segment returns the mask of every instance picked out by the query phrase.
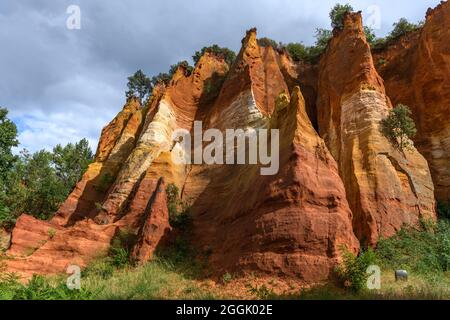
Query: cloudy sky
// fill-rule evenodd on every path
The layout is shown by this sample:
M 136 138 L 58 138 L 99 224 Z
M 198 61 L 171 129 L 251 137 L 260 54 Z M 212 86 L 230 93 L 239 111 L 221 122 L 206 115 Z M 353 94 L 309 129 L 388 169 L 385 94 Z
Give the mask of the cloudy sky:
M 213 43 L 239 50 L 241 40 L 246 30 L 256 25 L 259 37 L 269 37 L 279 41 L 313 43 L 314 30 L 319 27 L 329 27 L 328 11 L 338 0 L 311 1 L 303 0 L 132 0 L 0 0 L 0 106 L 8 108 L 20 131 L 20 147 L 33 151 L 87 138 L 95 150 L 101 128 L 109 122 L 122 107 L 128 75 L 141 68 L 150 76 L 167 70 L 170 65 L 182 60 L 189 59 L 196 50 Z M 380 22 L 377 35 L 382 36 L 389 32 L 393 23 L 401 17 L 405 17 L 412 21 L 423 20 L 428 7 L 435 7 L 441 0 L 357 0 L 350 2 L 355 9 L 363 11 L 364 17 L 372 22 Z M 81 11 L 81 30 L 69 30 L 66 25 L 68 17 L 67 8 L 72 5 L 78 5 Z

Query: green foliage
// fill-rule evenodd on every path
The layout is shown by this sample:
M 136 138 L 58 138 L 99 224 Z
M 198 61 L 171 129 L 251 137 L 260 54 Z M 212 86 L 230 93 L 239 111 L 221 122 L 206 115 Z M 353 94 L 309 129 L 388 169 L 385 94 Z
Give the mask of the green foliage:
M 317 50 L 321 53 L 325 50 L 328 44 L 328 43 L 332 37 L 333 36 L 332 31 L 326 29 L 322 29 L 318 28 L 320 29 L 316 29 L 316 36 L 315 34 L 316 40 L 316 46 Z
M 357 256 L 345 248 L 343 248 L 343 262 L 336 269 L 337 274 L 345 286 L 355 292 L 359 292 L 363 290 L 366 286 L 369 275 L 367 274 L 367 270 L 370 265 L 374 265 L 376 261 L 376 255 L 374 251 L 370 249 L 368 251 L 362 252 Z
M 400 37 L 405 35 L 411 32 L 413 32 L 419 29 L 423 26 L 423 23 L 417 23 L 419 24 L 410 23 L 406 18 L 401 18 L 398 22 L 393 24 L 393 30 L 384 38 L 376 38 L 370 43 L 373 48 L 378 50 L 383 49 L 388 45 Z
M 391 238 L 381 240 L 378 245 L 377 254 L 384 267 L 393 270 L 400 269 L 404 269 L 418 274 L 438 276 L 450 270 L 450 222 L 444 219 L 436 223 L 424 223 L 421 230 L 410 228 L 404 228 L 395 236 Z
M 120 230 L 116 235 L 112 241 L 111 246 L 109 252 L 109 256 L 111 260 L 112 265 L 117 268 L 123 268 L 129 265 L 130 259 L 130 255 L 132 248 L 136 241 L 136 234 L 129 230 Z
M 270 300 L 275 299 L 276 295 L 272 289 L 270 289 L 265 285 L 257 286 L 253 286 L 249 283 L 247 286 L 248 291 L 259 299 L 262 300 Z
M 280 46 L 275 40 L 265 37 L 264 37 L 257 40 L 258 41 L 258 45 L 262 47 L 271 47 L 276 50 L 277 50 L 281 47 Z
M 314 63 L 318 61 L 318 59 L 323 52 L 324 48 L 320 48 L 316 46 L 305 46 L 304 44 L 300 43 L 290 43 L 285 46 L 285 48 L 293 60 L 297 62 L 300 61 L 305 61 L 310 63 Z
M 391 141 L 391 143 L 401 151 L 412 148 L 413 145 L 410 139 L 411 139 L 415 136 L 417 132 L 414 121 L 411 117 L 411 112 L 408 106 L 400 104 L 391 110 L 387 118 L 382 120 L 381 125 L 381 130 L 384 135 Z
M 16 276 L 12 274 L 4 274 L 0 276 L 0 300 L 89 300 L 94 296 L 94 292 L 86 290 L 72 290 L 68 289 L 65 283 L 61 281 L 56 285 L 52 285 L 46 278 L 39 276 L 34 276 L 27 285 L 21 284 Z
M 316 29 L 316 42 L 314 46 L 306 46 L 301 43 L 290 43 L 284 46 L 284 47 L 294 61 L 305 61 L 311 63 L 316 63 L 325 50 L 327 46 L 329 41 L 332 37 L 332 33 L 330 30 L 322 29 Z
M 49 238 L 52 239 L 56 236 L 57 232 L 55 229 L 51 228 L 50 228 L 47 233 L 48 233 Z
M 60 204 L 64 201 L 69 191 L 66 190 L 63 181 L 59 179 L 53 166 L 52 157 L 52 153 L 42 150 L 32 155 L 23 151 L 20 161 L 16 165 L 10 177 L 11 187 L 10 185 L 8 203 L 14 214 L 17 216 L 25 212 L 38 218 L 46 221 L 58 208 Z
M 222 277 L 222 279 L 224 283 L 228 283 L 232 281 L 233 280 L 233 276 L 229 273 L 225 273 Z
M 184 232 L 189 230 L 192 221 L 191 220 L 190 212 L 191 206 L 187 201 L 181 201 L 178 187 L 174 184 L 170 184 L 166 187 L 167 201 L 169 214 L 169 218 L 170 224 L 173 228 L 178 229 Z
M 93 154 L 89 147 L 88 141 L 84 139 L 77 143 L 65 146 L 57 145 L 52 152 L 42 150 L 32 154 L 24 149 L 19 156 L 13 156 L 11 148 L 18 145 L 16 125 L 6 118 L 7 109 L 0 109 L 0 159 L 0 196 L 0 227 L 12 228 L 17 217 L 23 213 L 27 213 L 41 219 L 47 220 L 58 208 L 72 190 L 92 160 Z
M 152 77 L 151 82 L 153 86 L 155 86 L 159 84 L 169 84 L 172 78 L 172 77 L 170 74 L 166 73 L 161 73 L 156 76 Z
M 185 75 L 188 76 L 193 72 L 194 68 L 186 61 L 181 61 L 176 64 L 172 65 L 171 66 L 168 73 L 161 73 L 156 76 L 152 77 L 151 82 L 153 87 L 159 84 L 163 84 L 168 85 L 172 79 L 179 67 L 183 67 L 185 71 Z
M 377 39 L 376 35 L 375 34 L 373 29 L 369 27 L 365 26 L 364 27 L 363 29 L 366 37 L 367 42 L 372 46 L 376 43 Z
M 340 30 L 342 30 L 344 26 L 344 17 L 346 13 L 354 11 L 353 7 L 349 4 L 342 5 L 340 4 L 336 4 L 332 9 L 329 15 L 331 20 L 331 25 L 333 29 L 336 28 Z
M 1 198 L 0 200 L 0 226 L 5 228 L 9 230 L 10 229 L 13 227 L 16 221 L 14 216 L 11 213 L 10 209 L 3 204 Z
M 112 277 L 114 273 L 117 269 L 114 265 L 113 259 L 109 257 L 104 257 L 106 258 L 98 259 L 99 260 L 93 262 L 85 268 L 82 272 L 82 278 L 93 277 L 100 278 L 104 280 L 110 279 Z
M 145 99 L 151 96 L 152 90 L 152 81 L 144 74 L 142 70 L 137 70 L 132 76 L 128 77 L 128 84 L 127 82 L 128 91 L 126 92 L 126 96 L 128 99 L 132 97 L 138 98 L 141 103 L 143 103 Z
M 184 68 L 185 72 L 185 75 L 188 76 L 192 73 L 194 69 L 188 62 L 184 60 L 170 67 L 169 74 L 171 77 L 172 78 L 173 76 L 180 67 Z
M 64 147 L 58 144 L 53 150 L 53 156 L 52 161 L 57 176 L 63 183 L 65 191 L 71 191 L 93 160 L 93 153 L 89 146 L 89 142 L 84 138 L 77 143 L 74 144 L 70 143 Z
M 450 203 L 437 201 L 439 202 L 437 204 L 437 209 L 439 217 L 445 219 L 450 219 Z
M 216 57 L 224 59 L 226 63 L 230 66 L 233 64 L 236 58 L 236 53 L 230 49 L 221 47 L 216 44 L 213 45 L 208 47 L 203 48 L 199 51 L 195 52 L 194 56 L 192 57 L 195 64 L 196 66 L 200 60 L 201 57 L 207 52 L 216 56 Z
M 112 184 L 115 180 L 115 177 L 109 173 L 104 173 L 100 178 L 98 183 L 95 187 L 96 190 L 100 192 L 105 192 L 110 188 Z
M 391 32 L 388 36 L 388 39 L 392 40 L 400 37 L 408 33 L 415 31 L 421 27 L 421 25 L 419 24 L 410 23 L 407 19 L 403 18 L 402 17 L 399 21 L 393 24 L 394 29 Z
M 7 174 L 15 162 L 16 158 L 12 153 L 12 148 L 18 146 L 17 133 L 17 127 L 11 120 L 7 118 L 8 110 L 0 107 L 0 193 L 2 186 L 2 181 L 4 182 Z

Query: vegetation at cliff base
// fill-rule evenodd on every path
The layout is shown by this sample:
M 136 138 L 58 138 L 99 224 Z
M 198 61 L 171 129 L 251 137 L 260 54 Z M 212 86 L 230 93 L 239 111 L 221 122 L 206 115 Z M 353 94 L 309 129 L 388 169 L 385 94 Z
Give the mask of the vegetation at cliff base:
M 364 251 L 358 255 L 345 251 L 342 264 L 335 270 L 339 283 L 331 282 L 325 285 L 294 291 L 280 292 L 276 281 L 254 284 L 251 279 L 241 279 L 235 275 L 225 274 L 221 283 L 213 284 L 210 280 L 199 277 L 208 266 L 200 264 L 190 255 L 191 251 L 178 250 L 184 255 L 172 251 L 161 252 L 150 262 L 142 266 L 134 267 L 128 263 L 116 264 L 112 255 L 92 263 L 87 269 L 82 272 L 81 291 L 69 291 L 65 285 L 65 277 L 53 277 L 49 278 L 35 277 L 26 285 L 19 283 L 14 275 L 0 273 L 0 299 L 48 300 L 57 299 L 69 300 L 74 299 L 117 299 L 121 300 L 136 299 L 232 299 L 238 298 L 307 300 L 312 299 L 330 300 L 363 299 L 450 299 L 450 222 L 446 220 L 436 222 L 423 222 L 421 229 L 405 228 L 392 238 L 382 239 L 375 250 Z M 369 265 L 378 265 L 382 268 L 381 290 L 367 290 L 366 284 L 368 277 L 366 270 Z M 409 282 L 396 282 L 394 278 L 394 270 L 405 269 L 409 274 Z M 236 291 L 239 286 L 244 288 Z

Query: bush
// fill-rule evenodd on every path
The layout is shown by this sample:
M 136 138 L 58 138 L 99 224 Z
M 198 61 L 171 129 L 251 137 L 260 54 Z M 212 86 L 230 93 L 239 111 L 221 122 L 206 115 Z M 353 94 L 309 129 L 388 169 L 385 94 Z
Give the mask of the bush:
M 321 52 L 321 53 L 325 50 L 328 45 L 329 42 L 333 35 L 331 30 L 323 29 L 318 28 L 320 29 L 316 29 L 316 35 L 315 33 L 316 40 L 316 44 L 317 50 Z
M 367 42 L 372 46 L 376 43 L 377 39 L 376 34 L 375 36 L 374 30 L 369 27 L 365 26 L 364 27 L 364 31 L 366 38 Z
M 174 184 L 169 184 L 166 189 L 170 225 L 174 228 L 184 232 L 188 231 L 192 221 L 190 215 L 191 206 L 188 202 L 180 200 L 180 195 L 178 187 Z
M 81 290 L 69 290 L 64 282 L 60 282 L 56 285 L 52 285 L 46 278 L 39 276 L 35 276 L 29 281 L 27 285 L 24 285 L 19 282 L 17 277 L 11 274 L 0 275 L 0 300 L 88 300 L 94 297 L 94 293 L 83 289 Z
M 156 76 L 153 76 L 151 80 L 152 85 L 155 86 L 159 84 L 164 84 L 166 85 L 170 83 L 171 79 L 172 78 L 170 74 L 166 73 L 161 73 Z
M 388 36 L 384 38 L 378 38 L 374 39 L 371 43 L 372 48 L 379 50 L 386 48 L 390 43 L 394 41 L 400 37 L 405 35 L 411 32 L 413 32 L 419 29 L 423 26 L 422 22 L 417 24 L 411 23 L 405 18 L 401 18 L 398 22 L 393 24 L 394 29 L 390 32 Z
M 169 72 L 170 78 L 172 78 L 178 69 L 179 67 L 183 67 L 185 70 L 185 76 L 190 76 L 194 69 L 187 61 L 182 61 L 172 66 L 171 65 Z
M 176 63 L 178 64 L 171 65 L 168 73 L 161 73 L 156 76 L 152 77 L 151 82 L 152 86 L 157 86 L 155 85 L 161 84 L 168 85 L 171 81 L 174 75 L 178 69 L 179 67 L 183 67 L 185 70 L 185 76 L 190 76 L 194 69 L 186 60 Z
M 109 257 L 111 262 L 114 267 L 119 268 L 123 268 L 130 264 L 130 254 L 132 250 L 133 246 L 136 242 L 137 238 L 136 234 L 130 230 L 124 229 L 126 230 L 119 230 L 119 231 L 112 240 L 109 252 Z
M 437 209 L 439 217 L 445 219 L 450 219 L 450 203 L 442 202 L 438 201 L 437 205 Z
M 9 208 L 4 206 L 0 203 L 0 227 L 2 227 L 8 230 L 10 230 L 15 224 L 16 219 L 15 218 L 12 214 Z
M 376 255 L 374 251 L 370 249 L 368 251 L 362 252 L 358 257 L 349 251 L 345 248 L 343 248 L 343 261 L 340 266 L 336 267 L 336 272 L 346 288 L 350 288 L 353 292 L 359 292 L 363 290 L 366 286 L 369 276 L 367 272 L 368 267 L 376 263 Z
M 422 229 L 418 230 L 411 228 L 404 228 L 395 236 L 389 239 L 384 239 L 379 242 L 377 250 L 377 254 L 385 268 L 396 270 L 401 268 L 418 274 L 438 276 L 450 270 L 450 222 L 444 219 L 436 223 L 423 223 Z
M 227 48 L 223 48 L 219 46 L 216 44 L 213 45 L 208 47 L 203 48 L 199 51 L 195 52 L 194 56 L 192 57 L 195 64 L 196 66 L 200 60 L 201 57 L 207 52 L 225 60 L 226 63 L 230 66 L 235 62 L 236 56 L 235 52 Z
M 331 25 L 333 29 L 336 28 L 340 30 L 342 30 L 344 26 L 344 17 L 347 12 L 352 12 L 354 11 L 353 7 L 349 4 L 342 5 L 340 4 L 336 4 L 331 11 L 329 15 L 331 20 Z
M 266 37 L 264 37 L 257 40 L 258 41 L 258 45 L 262 47 L 271 47 L 276 50 L 277 50 L 281 47 L 280 46 L 276 41 Z
M 411 117 L 411 112 L 408 106 L 400 104 L 391 110 L 387 118 L 381 121 L 381 130 L 384 136 L 390 140 L 393 145 L 397 148 L 402 151 L 406 149 L 410 149 L 414 146 L 411 140 L 415 136 L 417 132 L 414 121 Z
M 389 39 L 392 40 L 396 39 L 408 33 L 415 31 L 421 27 L 421 24 L 417 24 L 411 23 L 406 19 L 405 18 L 401 18 L 398 22 L 393 24 L 394 28 L 388 36 Z

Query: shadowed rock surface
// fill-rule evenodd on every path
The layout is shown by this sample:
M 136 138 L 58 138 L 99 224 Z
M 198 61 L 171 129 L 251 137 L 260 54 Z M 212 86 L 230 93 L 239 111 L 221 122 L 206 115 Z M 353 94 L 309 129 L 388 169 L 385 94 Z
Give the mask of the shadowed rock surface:
M 406 104 L 411 108 L 418 130 L 415 140 L 417 148 L 425 157 L 429 163 L 435 186 L 437 199 L 444 202 L 450 202 L 450 76 L 450 2 L 443 2 L 434 9 L 429 9 L 424 27 L 416 32 L 402 37 L 383 50 L 377 50 L 374 54 L 378 69 L 385 82 L 387 92 L 394 104 Z

